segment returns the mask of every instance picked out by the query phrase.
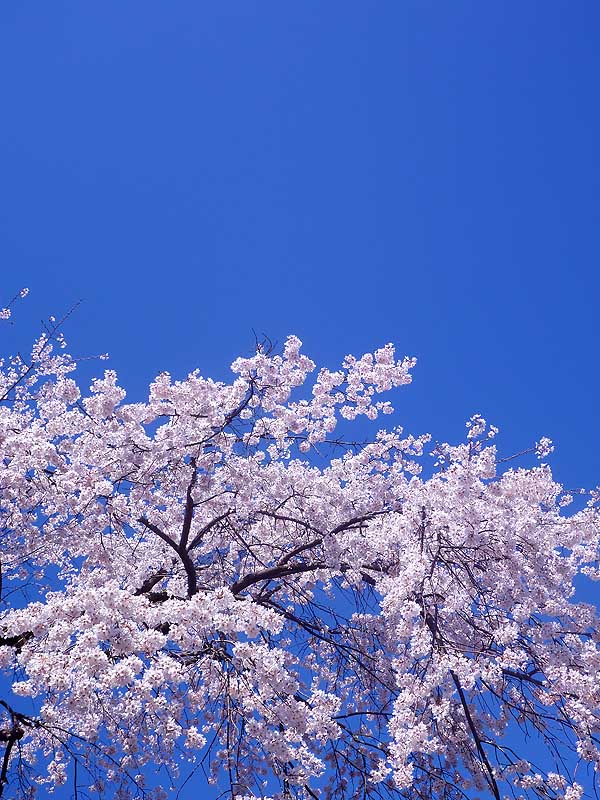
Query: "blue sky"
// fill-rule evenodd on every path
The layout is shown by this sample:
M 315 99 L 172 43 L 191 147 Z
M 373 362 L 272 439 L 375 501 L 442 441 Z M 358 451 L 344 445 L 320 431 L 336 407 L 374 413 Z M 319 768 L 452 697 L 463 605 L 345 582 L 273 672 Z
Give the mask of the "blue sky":
M 162 369 L 181 377 L 194 368 L 223 379 L 233 357 L 252 348 L 254 330 L 278 341 L 295 332 L 316 361 L 334 367 L 347 352 L 361 353 L 389 341 L 419 359 L 413 386 L 402 394 L 397 420 L 414 432 L 431 431 L 436 439 L 457 439 L 471 413 L 479 412 L 501 427 L 500 446 L 512 453 L 546 434 L 555 440 L 554 471 L 567 486 L 600 484 L 600 427 L 597 420 L 600 176 L 598 83 L 600 6 L 591 0 L 512 3 L 334 0 L 201 2 L 5 0 L 0 4 L 0 72 L 3 76 L 0 134 L 0 296 L 7 299 L 24 284 L 32 291 L 6 336 L 10 344 L 31 338 L 39 320 L 85 300 L 66 328 L 72 350 L 84 356 L 109 351 L 132 400 L 142 399 L 148 381 Z

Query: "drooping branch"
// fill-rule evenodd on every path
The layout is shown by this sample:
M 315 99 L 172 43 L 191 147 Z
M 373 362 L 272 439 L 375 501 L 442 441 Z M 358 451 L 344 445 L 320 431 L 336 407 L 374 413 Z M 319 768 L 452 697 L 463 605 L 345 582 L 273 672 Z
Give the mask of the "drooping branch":
M 38 727 L 39 723 L 36 719 L 16 711 L 5 700 L 0 700 L 0 706 L 6 710 L 10 719 L 9 727 L 0 729 L 0 743 L 5 743 L 5 747 L 0 770 L 0 798 L 1 798 L 8 783 L 8 773 L 12 752 L 16 743 L 25 736 L 25 729 Z
M 483 742 L 473 720 L 465 694 L 459 679 L 454 671 L 450 670 L 451 676 L 456 687 L 465 716 L 479 756 L 487 774 L 486 778 L 495 799 L 496 800 L 501 800 L 501 796 L 494 772 L 483 746 Z
M 11 730 L 6 741 L 5 751 L 4 752 L 0 774 L 0 798 L 3 796 L 5 788 L 8 782 L 8 771 L 10 762 L 11 754 L 15 744 L 22 735 L 22 729 L 11 728 Z M 18 729 L 19 734 L 16 733 Z

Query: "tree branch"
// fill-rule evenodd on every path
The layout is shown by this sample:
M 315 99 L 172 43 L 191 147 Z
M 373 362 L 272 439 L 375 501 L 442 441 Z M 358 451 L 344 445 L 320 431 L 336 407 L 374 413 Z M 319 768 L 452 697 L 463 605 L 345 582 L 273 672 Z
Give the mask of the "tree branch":
M 182 530 L 180 542 L 180 548 L 183 550 L 187 549 L 187 544 L 192 523 L 194 510 L 194 505 L 192 493 L 197 480 L 197 464 L 196 459 L 192 456 L 191 461 L 193 469 L 192 477 L 186 491 L 186 503 Z
M 137 520 L 164 541 L 176 552 L 180 559 L 186 572 L 187 580 L 188 598 L 197 593 L 198 589 L 195 568 L 192 560 L 187 551 L 180 546 L 157 526 L 149 521 L 146 517 L 141 517 Z
M 139 517 L 137 521 L 142 524 L 158 536 L 164 541 L 174 550 L 179 554 L 179 549 L 177 543 L 170 537 L 166 534 L 157 526 L 149 521 L 146 517 L 142 516 L 143 517 Z
M 327 567 L 326 563 L 315 563 L 313 564 L 301 564 L 290 566 L 276 566 L 259 571 L 250 573 L 243 578 L 233 584 L 230 588 L 233 594 L 239 594 L 250 586 L 259 582 L 311 571 Z
M 496 800 L 501 800 L 499 789 L 495 778 L 493 769 L 483 747 L 482 741 L 472 718 L 466 698 L 458 677 L 454 671 L 450 669 L 450 673 L 456 686 L 467 722 L 470 729 L 480 758 L 488 774 L 488 782 Z
M 147 593 L 151 592 L 155 585 L 158 583 L 169 574 L 166 570 L 161 570 L 153 575 L 146 579 L 142 584 L 134 593 L 135 596 L 140 596 Z
M 19 653 L 22 648 L 34 635 L 31 631 L 27 631 L 20 634 L 8 637 L 0 637 L 0 646 L 6 646 L 15 647 Z
M 205 535 L 217 524 L 221 521 L 225 519 L 233 513 L 233 510 L 231 509 L 215 518 L 203 527 L 196 535 L 188 546 L 187 549 L 188 553 L 200 544 Z

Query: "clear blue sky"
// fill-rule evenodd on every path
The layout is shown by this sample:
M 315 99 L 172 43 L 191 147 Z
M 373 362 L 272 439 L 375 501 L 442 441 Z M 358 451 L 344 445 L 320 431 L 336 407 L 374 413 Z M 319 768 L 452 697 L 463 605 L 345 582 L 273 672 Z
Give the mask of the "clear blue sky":
M 194 368 L 223 378 L 233 357 L 252 348 L 253 329 L 280 341 L 291 331 L 301 336 L 311 356 L 332 367 L 348 352 L 362 352 L 389 341 L 419 360 L 413 386 L 404 392 L 398 419 L 415 432 L 431 431 L 437 439 L 461 437 L 467 417 L 478 411 L 501 427 L 500 445 L 513 452 L 546 434 L 556 441 L 555 472 L 568 486 L 600 484 L 598 257 L 600 253 L 600 103 L 600 4 L 595 0 L 510 3 L 330 0 L 217 2 L 136 0 L 3 0 L 0 4 L 0 211 L 1 299 L 26 284 L 32 291 L 8 337 L 29 337 L 41 317 L 60 313 L 82 297 L 85 302 L 66 328 L 72 349 L 81 355 L 109 351 L 132 400 L 141 399 L 148 380 L 164 368 L 181 377 Z

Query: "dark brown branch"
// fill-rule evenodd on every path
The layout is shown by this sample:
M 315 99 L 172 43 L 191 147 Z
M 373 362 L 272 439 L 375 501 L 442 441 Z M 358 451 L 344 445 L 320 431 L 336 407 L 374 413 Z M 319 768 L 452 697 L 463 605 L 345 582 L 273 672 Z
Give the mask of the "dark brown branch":
M 360 573 L 362 580 L 366 583 L 371 586 L 375 586 L 376 582 L 374 578 L 366 573 L 361 569 Z M 340 564 L 340 571 L 343 573 L 347 572 L 354 568 L 348 564 Z
M 254 386 L 251 381 L 250 387 L 245 396 L 236 408 L 227 413 L 221 430 L 231 424 L 236 417 L 247 407 L 254 394 Z
M 191 463 L 193 470 L 192 477 L 186 491 L 186 503 L 182 530 L 180 542 L 180 547 L 182 550 L 186 550 L 193 518 L 194 509 L 193 490 L 197 480 L 197 464 L 196 459 L 192 456 Z
M 203 527 L 196 535 L 188 546 L 187 549 L 188 553 L 200 544 L 206 534 L 217 524 L 232 514 L 234 510 L 230 510 L 215 518 Z
M 0 775 L 0 797 L 2 797 L 8 781 L 7 776 L 11 753 L 16 742 L 19 737 L 17 736 L 9 736 L 4 753 Z
M 299 546 L 295 548 L 287 553 L 279 560 L 278 565 L 282 566 L 284 565 L 293 558 L 301 553 L 320 545 L 323 543 L 323 538 L 317 538 L 305 544 Z
M 143 525 L 158 536 L 170 546 L 175 552 L 179 554 L 179 549 L 177 543 L 170 537 L 166 534 L 157 526 L 153 523 L 150 522 L 147 518 L 142 516 L 143 517 L 138 518 L 138 522 Z
M 322 532 L 304 520 L 296 518 L 291 516 L 265 510 L 261 510 L 257 512 L 261 515 L 276 519 L 276 520 L 292 522 L 316 533 L 317 535 L 322 536 Z
M 39 723 L 35 720 L 14 710 L 6 701 L 0 699 L 0 706 L 6 709 L 10 717 L 10 727 L 7 729 L 0 729 L 0 742 L 6 742 L 0 773 L 0 796 L 1 798 L 8 783 L 8 772 L 11 754 L 15 744 L 25 735 L 25 727 L 38 727 Z
M 146 579 L 142 584 L 134 593 L 135 596 L 139 596 L 147 593 L 151 591 L 157 583 L 158 583 L 169 574 L 166 570 L 162 570 Z
M 195 568 L 192 560 L 187 551 L 183 549 L 157 526 L 144 517 L 139 517 L 138 521 L 164 541 L 177 553 L 185 569 L 187 580 L 188 598 L 197 593 L 198 589 Z
M 306 521 L 302 520 L 286 515 L 282 515 L 266 511 L 259 511 L 260 514 L 271 517 L 278 520 L 289 521 L 297 524 L 317 534 L 317 537 L 309 542 L 298 546 L 284 555 L 277 563 L 282 566 L 299 554 L 322 544 L 324 540 L 323 533 Z M 370 514 L 353 518 L 339 525 L 327 534 L 334 535 L 373 518 L 377 514 Z
M 529 682 L 541 688 L 546 688 L 546 684 L 544 682 L 537 679 L 533 678 L 531 674 L 520 672 L 522 671 L 515 671 L 507 668 L 503 668 L 502 671 L 503 675 L 515 678 L 520 680 Z
M 238 581 L 233 584 L 230 588 L 233 594 L 238 594 L 250 586 L 259 582 L 312 571 L 326 567 L 325 563 L 316 563 L 312 564 L 300 564 L 289 566 L 276 566 L 259 571 L 250 573 Z
M 454 671 L 450 669 L 450 674 L 457 689 L 462 707 L 480 759 L 487 773 L 487 780 L 495 800 L 501 800 L 499 789 L 494 774 L 493 769 L 485 752 L 482 741 L 474 722 L 467 702 L 465 694 L 459 679 Z M 433 642 L 439 644 L 442 650 L 446 650 L 443 642 L 437 622 L 431 615 L 423 609 L 422 616 L 433 637 Z
M 501 800 L 499 789 L 494 774 L 493 769 L 483 747 L 482 741 L 472 718 L 465 694 L 458 677 L 454 671 L 449 670 L 458 692 L 463 710 L 480 758 L 488 774 L 488 783 L 496 800 Z
M 181 550 L 179 553 L 180 557 L 186 572 L 187 580 L 187 589 L 188 597 L 191 597 L 198 592 L 198 587 L 195 567 L 191 558 L 186 550 Z
M 334 535 L 350 528 L 356 525 L 360 525 L 364 522 L 369 521 L 379 515 L 388 512 L 374 512 L 372 513 L 352 518 L 343 523 L 342 523 L 330 531 L 328 535 Z
M 20 634 L 8 637 L 0 637 L 0 646 L 6 646 L 15 647 L 19 652 L 28 641 L 33 638 L 34 634 L 29 631 L 27 631 Z

